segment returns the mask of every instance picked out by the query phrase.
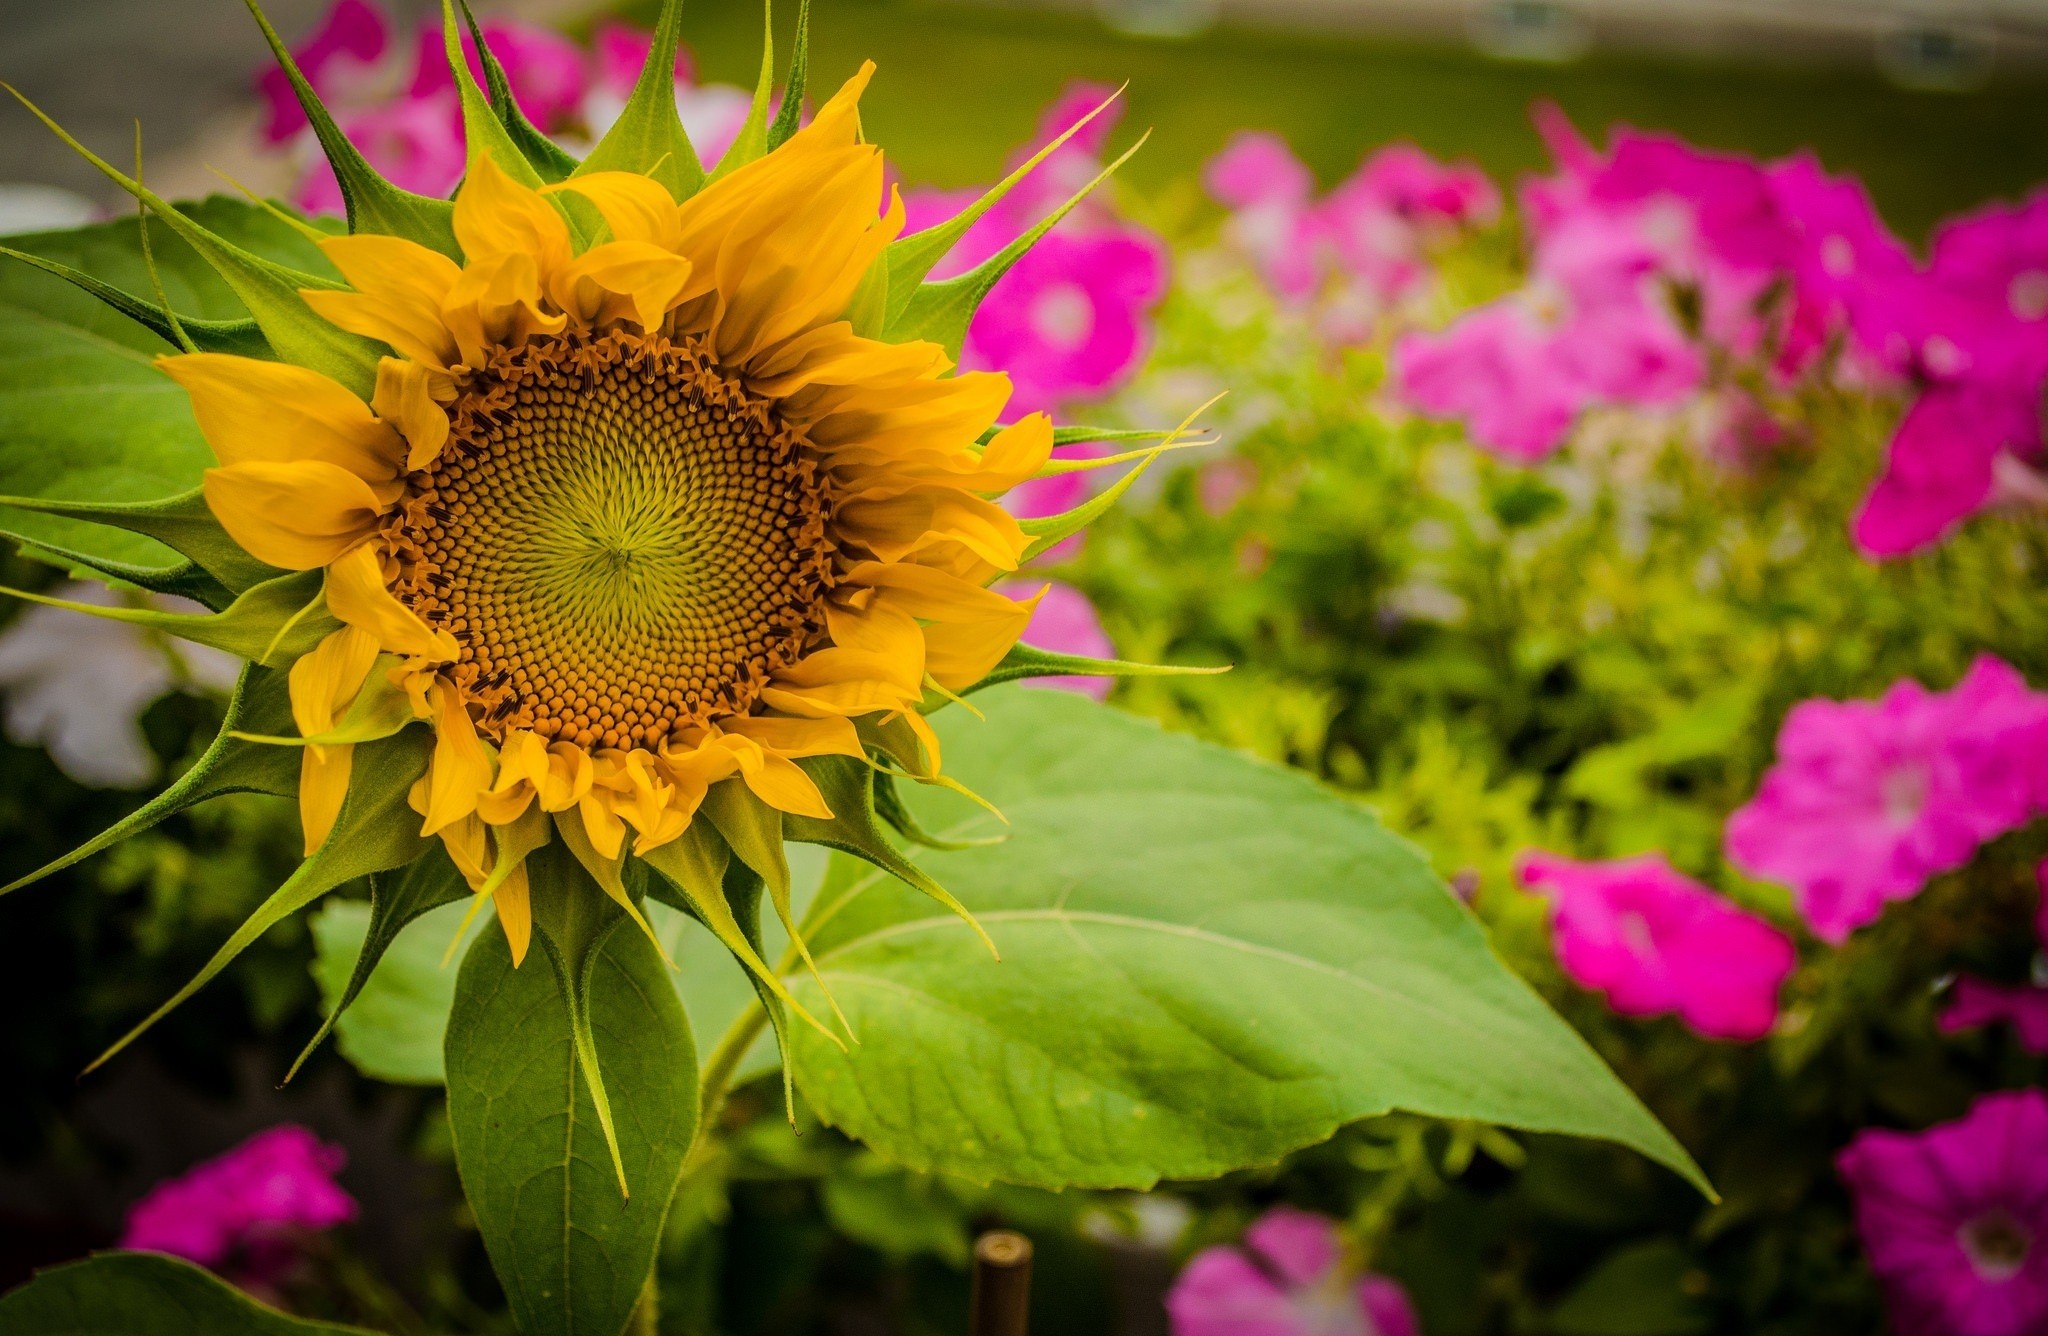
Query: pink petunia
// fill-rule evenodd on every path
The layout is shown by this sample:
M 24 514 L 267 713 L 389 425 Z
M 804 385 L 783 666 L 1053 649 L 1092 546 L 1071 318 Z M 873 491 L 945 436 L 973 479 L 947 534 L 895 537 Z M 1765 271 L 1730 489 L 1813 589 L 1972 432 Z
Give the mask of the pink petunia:
M 2048 987 L 2031 984 L 2006 987 L 1969 976 L 1957 980 L 1952 995 L 1938 1018 L 1938 1029 L 1947 1034 L 2009 1022 L 2024 1049 L 2033 1054 L 2048 1054 Z
M 1929 386 L 1907 411 L 1889 445 L 1884 470 L 1852 520 L 1851 532 L 1859 548 L 1875 557 L 1906 555 L 1941 540 L 1964 520 L 1998 498 L 2005 477 L 2001 462 L 2021 467 L 2041 453 L 2039 389 L 2002 382 L 1966 379 Z
M 1204 182 L 1210 194 L 1233 211 L 1225 226 L 1226 237 L 1254 263 L 1267 283 L 1282 297 L 1299 302 L 1314 295 L 1320 283 L 1319 219 L 1312 205 L 1315 183 L 1308 169 L 1278 135 L 1246 131 L 1237 133 L 1205 168 Z
M 389 45 L 390 23 L 382 9 L 367 0 L 336 0 L 312 34 L 290 50 L 296 64 L 323 101 L 346 100 L 352 88 L 371 80 Z M 308 122 L 284 69 L 273 64 L 257 75 L 257 87 L 266 104 L 267 117 L 262 133 L 266 142 L 280 145 L 307 127 Z
M 321 1142 L 308 1128 L 288 1124 L 264 1130 L 223 1154 L 155 1187 L 131 1208 L 120 1247 L 173 1254 L 259 1285 L 276 1282 L 288 1271 L 300 1253 L 294 1236 L 331 1228 L 354 1219 L 358 1206 L 333 1180 L 347 1160 L 341 1148 Z
M 1949 693 L 1931 693 L 1914 681 L 1899 682 L 1877 701 L 1808 700 L 1790 710 L 1777 739 L 1777 761 L 1750 802 L 1729 817 L 1725 833 L 1726 855 L 1743 871 L 1790 885 L 1807 924 L 1825 940 L 1837 943 L 1881 914 L 1885 903 L 1914 896 L 1932 875 L 1963 865 L 1980 844 L 2027 820 L 2035 806 L 2029 757 L 2037 753 L 2048 700 L 2030 691 L 2012 668 L 1986 655 Z
M 1964 1118 L 1914 1134 L 1877 1130 L 1861 1131 L 1836 1161 L 1854 1199 L 1856 1223 L 1873 1271 L 1886 1292 L 1893 1328 L 1902 1336 L 2033 1336 L 2048 1329 L 2048 1144 L 2048 1099 L 2035 1089 L 1983 1095 Z
M 1489 178 L 1473 165 L 1445 165 L 1411 144 L 1393 144 L 1370 155 L 1353 175 L 1333 189 L 1316 208 L 1314 235 L 1331 250 L 1340 274 L 1359 285 L 1378 304 L 1392 303 L 1413 294 L 1425 280 L 1432 243 L 1460 228 L 1491 223 L 1499 214 L 1500 194 Z
M 1890 333 L 1883 312 L 1883 293 L 1911 277 L 1915 261 L 1906 246 L 1884 225 L 1861 182 L 1852 177 L 1830 177 L 1809 151 L 1769 167 L 1768 182 L 1795 240 L 1790 262 L 1793 302 L 1782 359 L 1788 369 L 1796 369 L 1820 351 L 1838 330 L 1851 335 L 1859 352 L 1874 362 L 1885 358 Z
M 1268 1211 L 1246 1230 L 1243 1248 L 1211 1247 L 1195 1255 L 1179 1275 L 1165 1300 L 1174 1336 L 1419 1336 L 1420 1327 L 1404 1289 L 1392 1279 L 1372 1273 L 1356 1274 L 1345 1268 L 1334 1221 L 1283 1206 Z
M 1576 984 L 1604 994 L 1616 1013 L 1635 1017 L 1674 1013 L 1703 1037 L 1747 1042 L 1764 1037 L 1776 1022 L 1779 990 L 1797 964 L 1791 939 L 1762 919 L 1736 908 L 1706 887 L 1676 872 L 1660 854 L 1594 864 L 1534 852 L 1522 858 L 1517 873 L 1523 886 L 1545 893 L 1555 905 L 1551 930 L 1560 967 Z

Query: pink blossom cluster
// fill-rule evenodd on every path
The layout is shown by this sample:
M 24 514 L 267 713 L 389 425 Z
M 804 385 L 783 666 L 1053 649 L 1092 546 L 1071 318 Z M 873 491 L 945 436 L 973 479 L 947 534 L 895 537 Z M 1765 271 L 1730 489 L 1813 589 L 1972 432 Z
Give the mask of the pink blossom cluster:
M 1006 372 L 1014 385 L 1008 411 L 1018 416 L 1104 396 L 1121 386 L 1140 365 L 1149 341 L 1149 314 L 1165 294 L 1169 271 L 1168 249 L 1156 235 L 1124 219 L 1097 193 L 1086 199 L 1025 254 L 989 292 L 968 331 L 962 357 L 963 367 Z M 1088 184 L 1103 169 L 1102 151 L 1121 114 L 1121 103 L 1110 102 L 989 211 L 973 223 L 933 271 L 934 279 L 958 275 L 994 256 Z M 1012 157 L 1016 168 L 1115 95 L 1113 88 L 1078 82 L 1047 108 L 1032 142 Z M 906 232 L 923 230 L 953 219 L 982 195 L 982 189 L 946 190 L 922 188 L 905 192 Z
M 1886 903 L 1914 896 L 1932 876 L 1964 865 L 1980 845 L 2048 811 L 2048 696 L 2030 690 L 2016 669 L 1985 655 L 1947 692 L 1932 692 L 1912 680 L 1898 682 L 1877 701 L 1803 701 L 1789 712 L 1778 735 L 1776 760 L 1751 801 L 1730 816 L 1723 835 L 1728 859 L 1742 871 L 1791 886 L 1800 912 L 1815 934 L 1834 944 L 1880 916 Z
M 1319 324 L 1324 335 L 1337 342 L 1363 342 L 1387 316 L 1426 292 L 1430 285 L 1432 256 L 1445 242 L 1467 229 L 1492 225 L 1501 213 L 1499 191 L 1476 165 L 1442 163 L 1410 143 L 1392 144 L 1369 155 L 1349 177 L 1318 200 L 1314 176 L 1278 135 L 1249 130 L 1236 135 L 1207 166 L 1205 180 L 1209 193 L 1232 211 L 1224 229 L 1229 240 L 1250 258 L 1276 293 L 1296 304 L 1320 301 Z
M 2032 1089 L 1983 1095 L 1962 1119 L 1913 1134 L 1879 1130 L 1861 1131 L 1836 1161 L 1854 1199 L 1855 1217 L 1872 1268 L 1887 1295 L 1893 1329 L 1901 1336 L 2030 1336 L 2048 1330 L 2048 1097 Z
M 438 21 L 423 22 L 407 50 L 394 42 L 394 21 L 372 0 L 336 0 L 317 28 L 292 54 L 344 133 L 376 169 L 402 188 L 437 197 L 451 193 L 466 167 L 461 112 Z M 611 20 L 598 26 L 588 50 L 549 28 L 503 17 L 481 22 L 486 42 L 503 67 L 520 110 L 542 131 L 568 141 L 596 139 L 620 113 L 650 47 L 650 34 Z M 335 212 L 344 205 L 340 189 L 317 146 L 285 74 L 273 66 L 257 78 L 268 111 L 262 137 L 272 145 L 293 145 L 305 165 L 296 201 L 311 212 Z M 726 85 L 696 85 L 687 56 L 679 53 L 676 75 L 677 106 L 701 158 L 714 163 L 734 139 L 749 107 L 748 93 Z M 482 66 L 467 30 L 462 39 L 472 73 L 482 82 Z
M 1555 107 L 1539 106 L 1535 117 L 1557 163 L 1554 174 L 1525 182 L 1519 199 L 1530 246 L 1528 280 L 1519 291 L 1467 313 L 1443 331 L 1409 333 L 1396 349 L 1394 371 L 1398 397 L 1425 413 L 1464 420 L 1475 441 L 1512 460 L 1535 462 L 1559 448 L 1586 411 L 1606 406 L 1664 411 L 1692 401 L 1719 407 L 1718 449 L 1766 443 L 1780 434 L 1747 390 L 1715 371 L 1717 365 L 1747 367 L 1776 385 L 1817 370 L 1865 384 L 1902 384 L 1914 394 L 1880 477 L 1851 526 L 1857 543 L 1874 557 L 1904 554 L 1936 541 L 1976 510 L 2003 500 L 2048 501 L 2041 465 L 2040 400 L 2048 379 L 2048 191 L 1950 222 L 1937 231 L 1924 265 L 1887 229 L 1859 181 L 1829 175 L 1810 153 L 1771 163 L 1700 149 L 1675 137 L 1618 128 L 1604 153 L 1587 143 Z
M 1677 872 L 1660 854 L 1607 862 L 1579 862 L 1540 852 L 1522 857 L 1517 879 L 1551 899 L 1553 943 L 1561 970 L 1579 986 L 1602 993 L 1616 1013 L 1640 1017 L 1674 1013 L 1694 1032 L 1714 1040 L 1754 1041 L 1768 1034 L 1777 1019 L 1779 990 L 1797 963 L 1791 938 L 1762 919 L 1739 909 L 1705 886 Z
M 1242 1248 L 1215 1246 L 1197 1253 L 1179 1274 L 1166 1300 L 1173 1336 L 1419 1336 L 1420 1327 L 1404 1288 L 1388 1277 L 1347 1268 L 1335 1224 L 1326 1217 L 1281 1206 L 1269 1210 L 1246 1230 Z
M 347 1160 L 342 1148 L 324 1143 L 304 1126 L 285 1124 L 262 1131 L 229 1151 L 151 1189 L 130 1211 L 120 1247 L 168 1253 L 232 1275 L 247 1285 L 266 1287 L 282 1279 L 300 1256 L 302 1236 L 351 1221 L 358 1211 L 354 1199 L 333 1181 Z
M 2048 1054 L 2048 985 L 2037 978 L 2019 985 L 2002 985 L 1971 976 L 1959 977 L 1937 1024 L 1944 1034 L 2008 1023 L 2022 1048 L 2031 1054 Z M 2040 897 L 2035 928 L 2036 945 L 2048 950 L 2048 860 L 2036 868 L 2036 882 Z

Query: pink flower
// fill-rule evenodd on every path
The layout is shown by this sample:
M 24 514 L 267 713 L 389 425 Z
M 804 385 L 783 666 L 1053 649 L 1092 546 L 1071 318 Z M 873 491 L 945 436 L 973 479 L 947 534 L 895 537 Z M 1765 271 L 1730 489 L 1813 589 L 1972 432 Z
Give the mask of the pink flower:
M 1779 990 L 1797 963 L 1792 940 L 1766 921 L 1738 909 L 1702 885 L 1676 872 L 1660 854 L 1603 863 L 1583 863 L 1540 852 L 1522 858 L 1517 873 L 1523 886 L 1545 892 L 1554 903 L 1553 937 L 1560 968 L 1578 985 L 1604 994 L 1615 1012 L 1633 1017 L 1676 1013 L 1686 1025 L 1706 1038 L 1748 1041 L 1763 1038 L 1776 1022 Z
M 332 1180 L 347 1161 L 341 1148 L 323 1143 L 305 1127 L 288 1124 L 267 1129 L 227 1152 L 151 1189 L 130 1211 L 120 1247 L 169 1253 L 217 1270 L 231 1265 L 237 1274 L 261 1285 L 276 1281 L 290 1268 L 298 1253 L 293 1234 L 329 1229 L 356 1217 L 356 1202 Z
M 1880 557 L 1904 555 L 1935 543 L 2010 488 L 2026 494 L 2026 462 L 2041 455 L 2040 389 L 1996 380 L 1963 379 L 1929 386 L 1907 411 L 1889 446 L 1884 470 L 1852 521 L 1852 535 L 1863 552 Z
M 1889 336 L 1880 293 L 1912 277 L 1914 257 L 1882 221 L 1861 182 L 1852 177 L 1830 177 L 1809 151 L 1773 165 L 1768 172 L 1770 187 L 1795 239 L 1790 265 L 1794 300 L 1783 359 L 1792 370 L 1819 352 L 1836 330 L 1846 330 L 1869 360 L 1884 358 Z
M 389 22 L 381 9 L 367 0 L 336 0 L 313 33 L 291 52 L 301 71 L 323 100 L 344 99 L 352 87 L 368 80 L 389 46 Z M 256 82 L 269 112 L 262 133 L 266 141 L 275 145 L 288 140 L 309 124 L 284 71 L 273 63 L 262 71 Z
M 516 102 L 530 121 L 546 133 L 564 129 L 577 116 L 591 75 L 583 51 L 574 42 L 549 28 L 509 19 L 497 18 L 480 22 L 485 41 L 504 70 Z M 408 91 L 413 98 L 426 98 L 454 89 L 439 22 L 428 22 L 419 29 L 414 70 Z M 472 74 L 482 86 L 484 72 L 471 34 L 465 24 L 461 33 L 462 46 Z
M 1271 1209 L 1245 1231 L 1244 1248 L 1211 1247 L 1197 1254 L 1182 1271 L 1165 1300 L 1175 1336 L 1419 1336 L 1419 1325 L 1405 1292 L 1397 1282 L 1376 1274 L 1353 1275 L 1345 1269 L 1334 1223 L 1327 1218 L 1282 1206 Z
M 1288 300 L 1302 301 L 1314 295 L 1319 285 L 1318 240 L 1319 222 L 1312 207 L 1315 179 L 1282 139 L 1270 133 L 1245 131 L 1237 133 L 1204 169 L 1208 193 L 1234 211 L 1225 226 L 1226 237 L 1250 259 L 1273 290 Z
M 2030 1336 L 2048 1329 L 2048 1188 L 2048 1099 L 2035 1089 L 1985 1095 L 1963 1119 L 1914 1134 L 1875 1130 L 1861 1131 L 1836 1161 L 1854 1199 L 1856 1220 L 1873 1271 L 1887 1294 L 1894 1328 L 1902 1336 Z
M 1058 581 L 1012 580 L 998 586 L 1000 592 L 1019 601 L 1044 591 L 1020 640 L 1025 644 L 1055 653 L 1102 659 L 1115 658 L 1115 649 L 1100 623 L 1092 602 L 1080 590 Z M 1109 678 L 1075 676 L 1031 679 L 1025 685 L 1073 691 L 1099 699 L 1106 699 L 1112 684 Z
M 1444 165 L 1411 144 L 1393 144 L 1371 155 L 1316 208 L 1317 234 L 1332 251 L 1340 273 L 1362 286 L 1368 297 L 1381 306 L 1413 294 L 1426 277 L 1430 242 L 1461 227 L 1492 222 L 1499 214 L 1500 196 L 1492 181 L 1473 165 Z
M 1806 700 L 1789 712 L 1777 739 L 1777 761 L 1750 802 L 1729 817 L 1725 833 L 1726 856 L 1746 872 L 1792 886 L 1802 915 L 1821 938 L 1839 944 L 1853 930 L 1878 918 L 1886 902 L 1912 897 L 1932 875 L 1963 865 L 1981 843 L 2025 821 L 2035 806 L 2029 758 L 2037 753 L 2048 700 L 2031 692 L 2010 667 L 1987 655 L 1949 693 L 1931 693 L 1910 679 L 1896 684 L 1878 701 Z
M 2004 986 L 1967 976 L 1957 980 L 1951 998 L 1938 1019 L 1938 1028 L 1946 1034 L 2010 1021 L 2023 1049 L 2033 1054 L 2048 1054 L 2048 987 L 2037 985 Z

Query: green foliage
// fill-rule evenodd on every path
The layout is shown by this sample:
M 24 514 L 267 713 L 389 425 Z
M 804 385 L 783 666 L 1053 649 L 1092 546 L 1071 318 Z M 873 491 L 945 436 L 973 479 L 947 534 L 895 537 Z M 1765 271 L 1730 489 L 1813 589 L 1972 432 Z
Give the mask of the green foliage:
M 444 1078 L 443 1050 L 446 1018 L 452 1006 L 456 974 L 449 962 L 458 944 L 476 924 L 469 907 L 454 903 L 469 898 L 468 889 L 443 851 L 433 850 L 398 872 L 372 876 L 370 902 L 331 900 L 313 920 L 316 979 L 327 1007 L 327 1018 L 299 1058 L 301 1064 L 332 1028 L 337 1030 L 342 1051 L 359 1070 L 377 1079 L 410 1084 L 440 1084 Z
M 845 1054 L 800 1031 L 793 1036 L 798 1084 L 823 1117 L 897 1162 L 971 1177 L 1048 1186 L 1148 1186 L 1162 1177 L 1201 1177 L 1268 1160 L 1326 1137 L 1344 1122 L 1396 1108 L 1617 1139 L 1689 1174 L 1690 1161 L 1573 1035 L 1489 954 L 1483 936 L 1411 849 L 1360 809 L 1293 777 L 1065 695 L 1006 691 L 991 697 L 987 723 L 952 714 L 946 734 L 948 769 L 1007 815 L 1009 839 L 989 847 L 927 857 L 1003 951 L 992 965 L 965 924 L 892 882 L 870 877 L 813 908 L 810 930 L 823 984 L 836 994 L 861 1044 Z M 995 819 L 961 805 L 926 824 L 947 833 Z
M 153 1253 L 104 1253 L 40 1273 L 32 1282 L 0 1298 L 0 1329 L 14 1336 L 364 1336 L 360 1329 L 298 1319 L 261 1304 L 204 1270 L 183 1260 Z
M 447 1036 L 450 1120 L 464 1188 L 520 1330 L 524 1333 L 618 1333 L 641 1298 L 697 1116 L 697 1069 L 689 1028 L 657 950 L 610 900 L 589 883 L 556 887 L 560 905 L 546 905 L 551 880 L 544 849 L 536 860 L 535 946 L 516 970 L 502 932 L 482 933 L 463 962 Z M 613 1113 L 599 1103 L 606 1086 L 614 1093 Z M 605 1071 L 603 1088 L 592 1082 L 593 1061 Z

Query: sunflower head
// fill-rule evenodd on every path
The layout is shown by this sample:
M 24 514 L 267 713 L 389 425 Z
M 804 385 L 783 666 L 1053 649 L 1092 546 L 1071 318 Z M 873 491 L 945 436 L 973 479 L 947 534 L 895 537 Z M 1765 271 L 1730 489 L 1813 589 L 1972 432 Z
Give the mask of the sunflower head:
M 469 171 L 452 201 L 413 197 L 379 178 L 346 142 L 265 24 L 343 184 L 351 230 L 315 236 L 341 281 L 294 273 L 240 251 L 101 162 L 217 267 L 252 311 L 245 325 L 205 326 L 123 293 L 124 308 L 184 347 L 157 364 L 184 389 L 217 460 L 193 494 L 146 508 L 73 507 L 71 512 L 149 532 L 185 552 L 216 613 L 163 622 L 169 630 L 242 651 L 251 661 L 220 742 L 140 823 L 234 786 L 296 795 L 309 861 L 192 986 L 223 966 L 242 940 L 345 879 L 430 857 L 453 889 L 413 897 L 414 913 L 465 892 L 494 907 L 516 962 L 526 956 L 541 899 L 602 895 L 644 927 L 639 898 L 653 892 L 698 916 L 750 967 L 777 1010 L 796 1005 L 760 958 L 746 880 L 789 918 L 785 837 L 851 850 L 952 904 L 879 830 L 899 780 L 947 783 L 927 713 L 994 679 L 1132 667 L 1044 655 L 1017 646 L 1033 608 L 987 587 L 1103 508 L 1021 524 L 998 503 L 1009 487 L 1076 464 L 1052 458 L 1060 436 L 1042 414 L 1003 425 L 1008 379 L 953 367 L 973 307 L 1048 222 L 969 274 L 933 285 L 923 276 L 1021 172 L 951 223 L 906 238 L 903 209 L 859 123 L 866 65 L 801 124 L 803 51 L 771 123 L 771 63 L 739 140 L 708 177 L 683 133 L 668 86 L 678 22 L 670 4 L 631 104 L 586 162 L 572 162 L 522 120 L 485 46 L 488 94 L 472 80 L 449 12 L 448 43 L 470 143 Z M 529 872 L 536 867 L 581 869 L 579 885 L 539 893 Z M 574 859 L 531 857 L 556 842 Z

